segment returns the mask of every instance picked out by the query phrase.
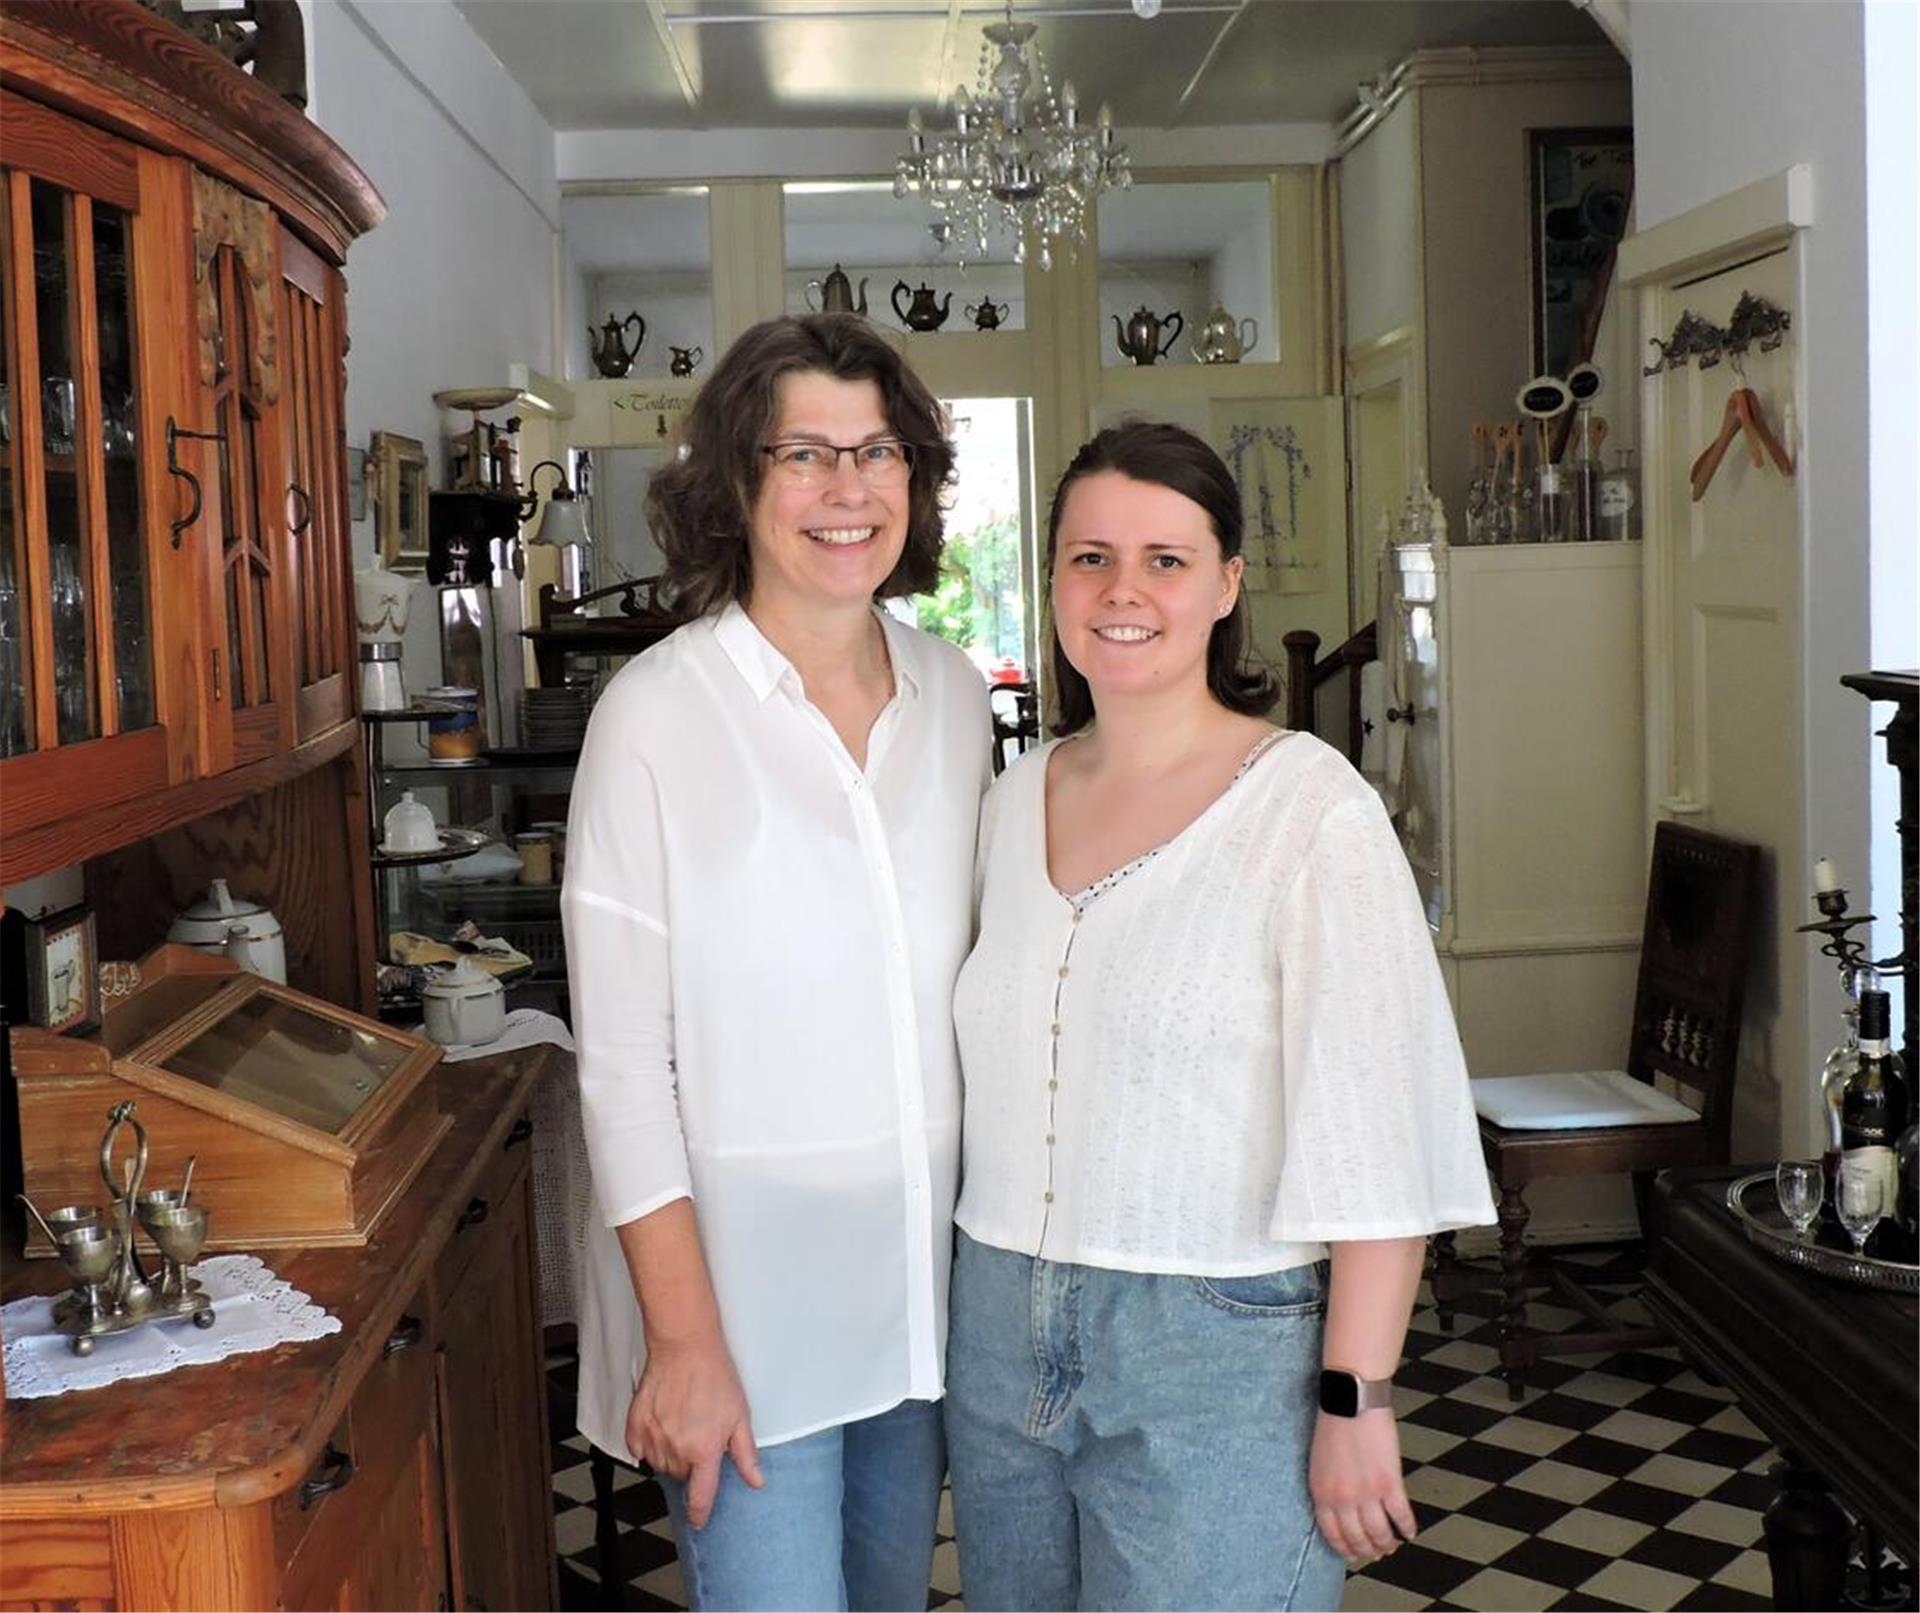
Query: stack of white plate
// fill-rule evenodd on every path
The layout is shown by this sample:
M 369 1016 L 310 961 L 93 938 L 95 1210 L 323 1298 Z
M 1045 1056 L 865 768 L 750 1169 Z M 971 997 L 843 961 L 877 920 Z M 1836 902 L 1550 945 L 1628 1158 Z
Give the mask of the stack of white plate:
M 579 749 L 583 741 L 593 697 L 592 685 L 571 684 L 553 688 L 534 688 L 523 691 L 522 718 L 522 744 L 528 749 L 546 751 L 570 751 Z

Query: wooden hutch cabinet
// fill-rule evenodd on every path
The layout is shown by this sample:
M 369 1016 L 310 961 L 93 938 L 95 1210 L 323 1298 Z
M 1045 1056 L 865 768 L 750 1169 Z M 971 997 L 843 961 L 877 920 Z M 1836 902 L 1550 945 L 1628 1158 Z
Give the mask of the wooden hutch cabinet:
M 215 873 L 281 915 L 292 987 L 370 1013 L 374 959 L 364 751 L 359 741 L 344 433 L 347 249 L 385 210 L 367 176 L 299 111 L 134 0 L 36 0 L 0 8 L 0 884 L 81 865 L 104 959 L 142 958 Z M 269 1249 L 270 1265 L 342 1320 L 332 1337 L 89 1392 L 0 1404 L 0 1608 L 528 1608 L 554 1605 L 553 1555 L 525 1108 L 550 1051 L 534 1049 L 440 1070 L 439 1104 L 454 1125 L 364 1248 Z M 6 1248 L 4 1296 L 57 1289 L 60 1268 Z M 25 1034 L 12 1039 L 15 1068 L 38 1054 Z
M 372 928 L 358 731 L 344 446 L 345 254 L 385 210 L 368 178 L 306 117 L 218 55 L 129 0 L 39 0 L 0 13 L 0 794 L 0 883 L 86 861 L 105 956 L 137 956 L 161 938 L 154 925 L 202 885 L 207 868 L 244 847 L 249 891 L 283 913 L 327 890 L 325 922 L 288 937 L 295 982 L 337 1000 L 371 1006 Z M 192 823 L 192 849 L 168 832 Z

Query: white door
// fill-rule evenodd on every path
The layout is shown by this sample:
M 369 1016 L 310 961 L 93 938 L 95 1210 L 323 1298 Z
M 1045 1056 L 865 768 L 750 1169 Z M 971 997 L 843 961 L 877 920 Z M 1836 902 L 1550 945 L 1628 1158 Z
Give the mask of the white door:
M 1790 932 L 1806 918 L 1800 778 L 1800 544 L 1797 484 L 1769 461 L 1755 466 L 1745 441 L 1735 440 L 1699 502 L 1692 500 L 1689 468 L 1720 432 L 1729 396 L 1742 379 L 1726 359 L 1703 371 L 1697 361 L 1661 374 L 1648 389 L 1649 430 L 1659 432 L 1644 491 L 1650 563 L 1648 602 L 1649 789 L 1655 814 L 1771 848 L 1777 858 L 1772 885 L 1777 906 L 1755 938 L 1734 1104 L 1734 1158 L 1775 1158 L 1781 1146 L 1804 1148 L 1802 1090 L 1810 1078 L 1796 1063 L 1806 1041 L 1799 988 L 1812 950 Z M 1788 247 L 1705 279 L 1649 290 L 1649 326 L 1667 331 L 1684 307 L 1724 326 L 1743 291 L 1795 310 L 1797 251 Z M 1797 340 L 1791 332 L 1777 351 L 1744 355 L 1745 379 L 1788 452 L 1797 450 L 1786 424 L 1797 407 Z

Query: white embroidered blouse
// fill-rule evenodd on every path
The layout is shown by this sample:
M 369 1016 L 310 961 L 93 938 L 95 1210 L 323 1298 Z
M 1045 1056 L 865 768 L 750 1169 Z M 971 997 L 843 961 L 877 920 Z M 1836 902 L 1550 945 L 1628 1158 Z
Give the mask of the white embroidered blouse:
M 1281 1269 L 1324 1257 L 1328 1241 L 1406 1237 L 1494 1220 L 1462 1052 L 1420 904 L 1404 855 L 1377 797 L 1337 751 L 1302 733 L 1270 743 L 1193 823 L 1116 881 L 1102 880 L 1073 900 L 1051 886 L 1046 857 L 1045 784 L 1051 744 L 1025 755 L 990 790 L 981 820 L 979 937 L 956 986 L 956 1015 L 966 1087 L 962 1194 L 955 1220 L 976 1241 L 1030 1255 L 1128 1271 L 1223 1276 Z
M 942 1392 L 946 1304 L 961 1097 L 950 1011 L 953 982 L 972 932 L 969 875 L 991 738 L 984 682 L 959 651 L 882 616 L 897 691 L 872 728 L 864 770 L 857 766 L 788 663 L 737 606 L 683 628 L 621 670 L 596 704 L 572 792 L 563 901 L 585 1139 L 605 1226 L 623 1225 L 679 1197 L 691 1197 L 728 1344 L 745 1387 L 757 1442 L 770 1445 Z M 614 1238 L 593 1238 L 581 1322 L 580 1430 L 595 1444 L 624 1458 L 624 1419 L 644 1353 L 640 1317 Z

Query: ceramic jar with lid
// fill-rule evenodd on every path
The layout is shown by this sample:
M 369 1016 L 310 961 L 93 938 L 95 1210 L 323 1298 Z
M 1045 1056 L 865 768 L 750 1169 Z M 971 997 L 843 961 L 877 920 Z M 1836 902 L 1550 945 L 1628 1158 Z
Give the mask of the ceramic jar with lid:
M 471 765 L 479 760 L 482 736 L 479 724 L 479 692 L 467 686 L 439 686 L 427 690 L 427 698 L 444 708 L 430 718 L 428 726 L 429 764 L 447 766 Z
M 405 854 L 439 850 L 441 843 L 439 829 L 430 808 L 415 799 L 412 790 L 404 790 L 398 802 L 386 812 L 383 822 L 383 840 L 380 850 L 391 854 Z
M 504 989 L 499 981 L 463 957 L 450 966 L 436 971 L 434 980 L 420 989 L 425 1033 L 430 1039 L 444 1046 L 484 1045 L 500 1038 L 505 1028 Z

